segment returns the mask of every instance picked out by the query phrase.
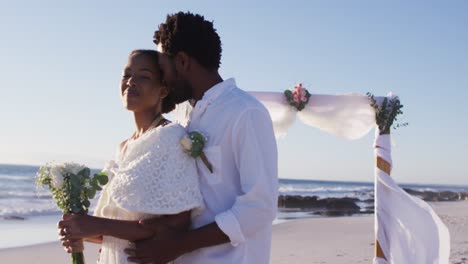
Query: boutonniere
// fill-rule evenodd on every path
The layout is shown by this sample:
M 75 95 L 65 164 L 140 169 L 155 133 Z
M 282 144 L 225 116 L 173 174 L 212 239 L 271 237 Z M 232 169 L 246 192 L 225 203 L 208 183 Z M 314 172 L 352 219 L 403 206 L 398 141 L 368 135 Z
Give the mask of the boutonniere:
M 211 173 L 213 173 L 213 168 L 211 164 L 208 160 L 205 154 L 204 155 L 203 149 L 207 140 L 207 138 L 201 133 L 197 131 L 194 131 L 190 132 L 186 135 L 180 140 L 180 144 L 185 152 L 194 158 L 196 158 L 200 157 L 200 158 Z

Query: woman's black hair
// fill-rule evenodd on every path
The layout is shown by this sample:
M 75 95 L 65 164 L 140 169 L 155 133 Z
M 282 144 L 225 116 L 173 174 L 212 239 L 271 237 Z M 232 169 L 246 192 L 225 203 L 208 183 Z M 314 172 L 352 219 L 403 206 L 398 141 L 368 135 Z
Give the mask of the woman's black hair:
M 158 52 L 154 50 L 138 49 L 131 52 L 129 56 L 140 55 L 148 56 L 158 70 L 160 83 L 161 85 L 163 84 L 162 79 L 162 75 L 158 61 L 159 61 Z M 168 113 L 175 109 L 176 104 L 172 98 L 170 91 L 169 93 L 166 97 L 162 99 L 162 110 L 161 110 L 163 114 Z

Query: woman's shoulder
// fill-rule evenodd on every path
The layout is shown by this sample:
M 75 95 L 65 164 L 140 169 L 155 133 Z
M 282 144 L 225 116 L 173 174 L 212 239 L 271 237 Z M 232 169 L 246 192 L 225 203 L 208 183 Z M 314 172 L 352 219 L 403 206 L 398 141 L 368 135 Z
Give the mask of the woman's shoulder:
M 142 139 L 141 143 L 143 148 L 148 148 L 146 147 L 153 148 L 155 145 L 159 148 L 165 148 L 166 146 L 170 146 L 179 145 L 179 142 L 186 133 L 185 128 L 179 124 L 171 123 L 164 126 L 161 126 L 155 129 L 146 135 L 146 138 Z
M 185 128 L 179 124 L 177 123 L 171 123 L 161 127 L 159 132 L 161 136 L 177 138 L 179 139 L 185 135 L 187 133 Z

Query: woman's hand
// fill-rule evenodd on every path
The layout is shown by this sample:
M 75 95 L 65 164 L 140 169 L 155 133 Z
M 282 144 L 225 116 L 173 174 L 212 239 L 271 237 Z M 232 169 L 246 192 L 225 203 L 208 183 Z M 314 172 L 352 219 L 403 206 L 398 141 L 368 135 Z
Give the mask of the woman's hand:
M 76 253 L 83 252 L 84 248 L 83 240 L 81 239 L 77 239 L 79 240 L 62 240 L 62 245 L 64 249 L 67 253 Z
M 100 229 L 98 225 L 99 223 L 98 218 L 92 216 L 86 215 L 68 214 L 64 214 L 61 222 L 60 220 L 58 224 L 60 239 L 63 241 L 67 240 L 71 241 L 81 239 L 87 237 L 91 237 L 100 236 L 99 231 Z

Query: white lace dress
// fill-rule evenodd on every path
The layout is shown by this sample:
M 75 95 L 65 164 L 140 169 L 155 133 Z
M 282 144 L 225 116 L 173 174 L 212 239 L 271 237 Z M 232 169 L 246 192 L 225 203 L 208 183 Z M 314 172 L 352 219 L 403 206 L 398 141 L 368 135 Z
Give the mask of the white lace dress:
M 186 132 L 182 126 L 175 124 L 154 128 L 135 140 L 127 142 L 127 147 L 125 153 L 121 155 L 119 150 L 116 156 L 116 160 L 108 162 L 105 169 L 110 176 L 110 181 L 102 190 L 94 215 L 111 219 L 130 220 L 135 220 L 169 214 L 174 214 L 193 209 L 192 213 L 196 213 L 203 208 L 203 200 L 199 188 L 198 177 L 195 160 L 184 152 L 180 146 L 179 142 Z M 104 236 L 100 256 L 98 263 L 113 264 L 126 264 L 128 256 L 122 251 L 130 246 L 128 241 L 112 237 Z

